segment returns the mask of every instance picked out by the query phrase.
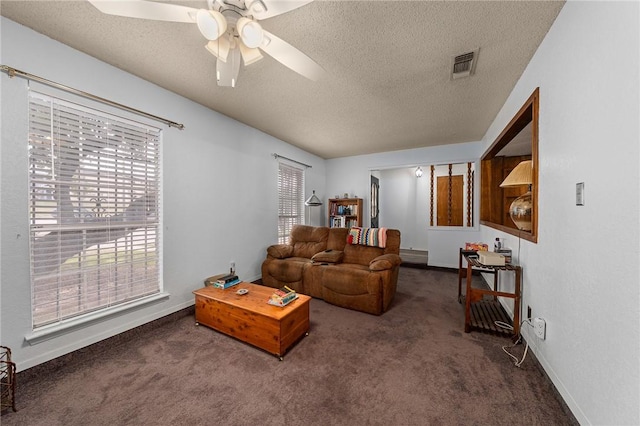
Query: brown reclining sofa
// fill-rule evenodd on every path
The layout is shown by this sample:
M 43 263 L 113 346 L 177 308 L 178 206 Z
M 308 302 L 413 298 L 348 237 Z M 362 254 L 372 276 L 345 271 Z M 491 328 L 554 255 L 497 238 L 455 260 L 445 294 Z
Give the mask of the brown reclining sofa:
M 289 244 L 270 245 L 267 250 L 267 256 L 262 265 L 262 283 L 267 286 L 278 288 L 286 285 L 299 293 L 322 299 L 329 303 L 343 307 L 377 315 L 387 311 L 395 295 L 401 259 L 399 255 L 400 243 L 400 230 L 377 228 L 334 228 L 297 225 L 292 228 Z

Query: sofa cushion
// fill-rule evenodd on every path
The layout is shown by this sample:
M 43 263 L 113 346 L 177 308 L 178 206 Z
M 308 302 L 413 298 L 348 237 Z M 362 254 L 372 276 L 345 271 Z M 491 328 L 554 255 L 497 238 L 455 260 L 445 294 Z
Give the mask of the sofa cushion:
M 343 251 L 346 244 L 347 237 L 349 230 L 348 228 L 329 228 L 329 234 L 327 244 L 327 249 L 338 250 Z
M 337 271 L 338 270 L 342 269 L 344 274 L 348 274 L 348 272 L 352 270 L 356 270 L 366 272 L 370 272 L 370 270 L 368 266 L 359 264 L 351 263 L 339 263 L 341 264 L 331 265 L 333 268 L 335 265 Z
M 273 259 L 267 266 L 267 270 L 270 275 L 278 281 L 284 283 L 289 283 L 302 281 L 303 277 L 303 273 L 306 266 L 311 265 L 311 260 L 307 258 L 293 257 L 285 259 Z
M 272 257 L 278 259 L 290 258 L 293 254 L 293 247 L 289 245 L 283 244 L 278 244 L 276 245 L 272 245 L 267 248 L 267 254 Z
M 392 254 L 385 254 L 375 258 L 371 261 L 369 265 L 369 269 L 373 271 L 378 271 L 390 269 L 401 264 L 402 260 L 398 255 Z
M 293 247 L 293 256 L 298 257 L 302 257 L 310 259 L 316 253 L 323 251 L 327 248 L 327 241 L 329 233 L 329 229 L 325 227 L 317 227 L 302 225 L 297 225 L 292 228 L 290 239 L 290 243 Z
M 312 258 L 313 262 L 328 263 L 338 263 L 342 261 L 343 256 L 343 252 L 339 250 L 326 250 L 315 254 Z
M 384 254 L 384 249 L 376 247 L 346 244 L 344 251 L 343 263 L 363 265 L 368 269 L 370 262 L 377 257 Z
M 348 308 L 379 315 L 382 313 L 383 297 L 381 277 L 368 271 L 368 268 L 363 268 L 359 265 L 351 265 L 350 269 L 343 264 L 339 264 L 334 266 L 324 266 L 322 294 L 322 298 L 329 303 Z

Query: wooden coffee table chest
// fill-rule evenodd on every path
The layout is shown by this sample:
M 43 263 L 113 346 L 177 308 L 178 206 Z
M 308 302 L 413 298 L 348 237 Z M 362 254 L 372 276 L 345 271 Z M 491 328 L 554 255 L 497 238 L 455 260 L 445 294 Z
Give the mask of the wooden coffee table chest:
M 299 294 L 297 299 L 284 307 L 270 306 L 267 301 L 273 292 L 274 288 L 242 282 L 227 289 L 220 289 L 210 286 L 194 291 L 195 297 L 195 316 L 196 324 L 202 324 L 228 335 L 255 346 L 282 358 L 286 351 L 309 330 L 309 296 Z M 250 291 L 246 294 L 242 295 L 236 294 L 237 290 L 245 288 Z

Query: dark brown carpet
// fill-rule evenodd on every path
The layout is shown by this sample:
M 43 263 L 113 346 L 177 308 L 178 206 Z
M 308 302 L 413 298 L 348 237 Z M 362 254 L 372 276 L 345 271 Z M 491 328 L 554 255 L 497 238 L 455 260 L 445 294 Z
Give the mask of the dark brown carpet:
M 34 377 L 25 372 L 26 382 L 18 384 L 17 413 L 5 412 L 1 419 L 2 425 L 406 425 L 551 425 L 574 424 L 575 420 L 567 414 L 551 385 L 531 357 L 518 369 L 500 347 L 510 343 L 509 338 L 463 332 L 463 306 L 457 303 L 457 275 L 451 272 L 401 268 L 398 293 L 390 311 L 379 317 L 340 308 L 315 299 L 311 301 L 311 331 L 280 362 L 276 357 L 202 326 L 195 326 L 193 316 L 184 316 L 127 341 L 98 345 L 47 374 Z

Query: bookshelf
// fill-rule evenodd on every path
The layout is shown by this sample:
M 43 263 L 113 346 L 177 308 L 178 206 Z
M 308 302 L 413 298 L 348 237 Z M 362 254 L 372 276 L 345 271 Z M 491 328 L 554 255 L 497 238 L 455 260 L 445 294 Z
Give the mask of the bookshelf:
M 360 198 L 332 198 L 334 199 L 329 199 L 328 206 L 329 227 L 344 227 L 348 228 L 356 226 L 362 227 L 363 200 Z

